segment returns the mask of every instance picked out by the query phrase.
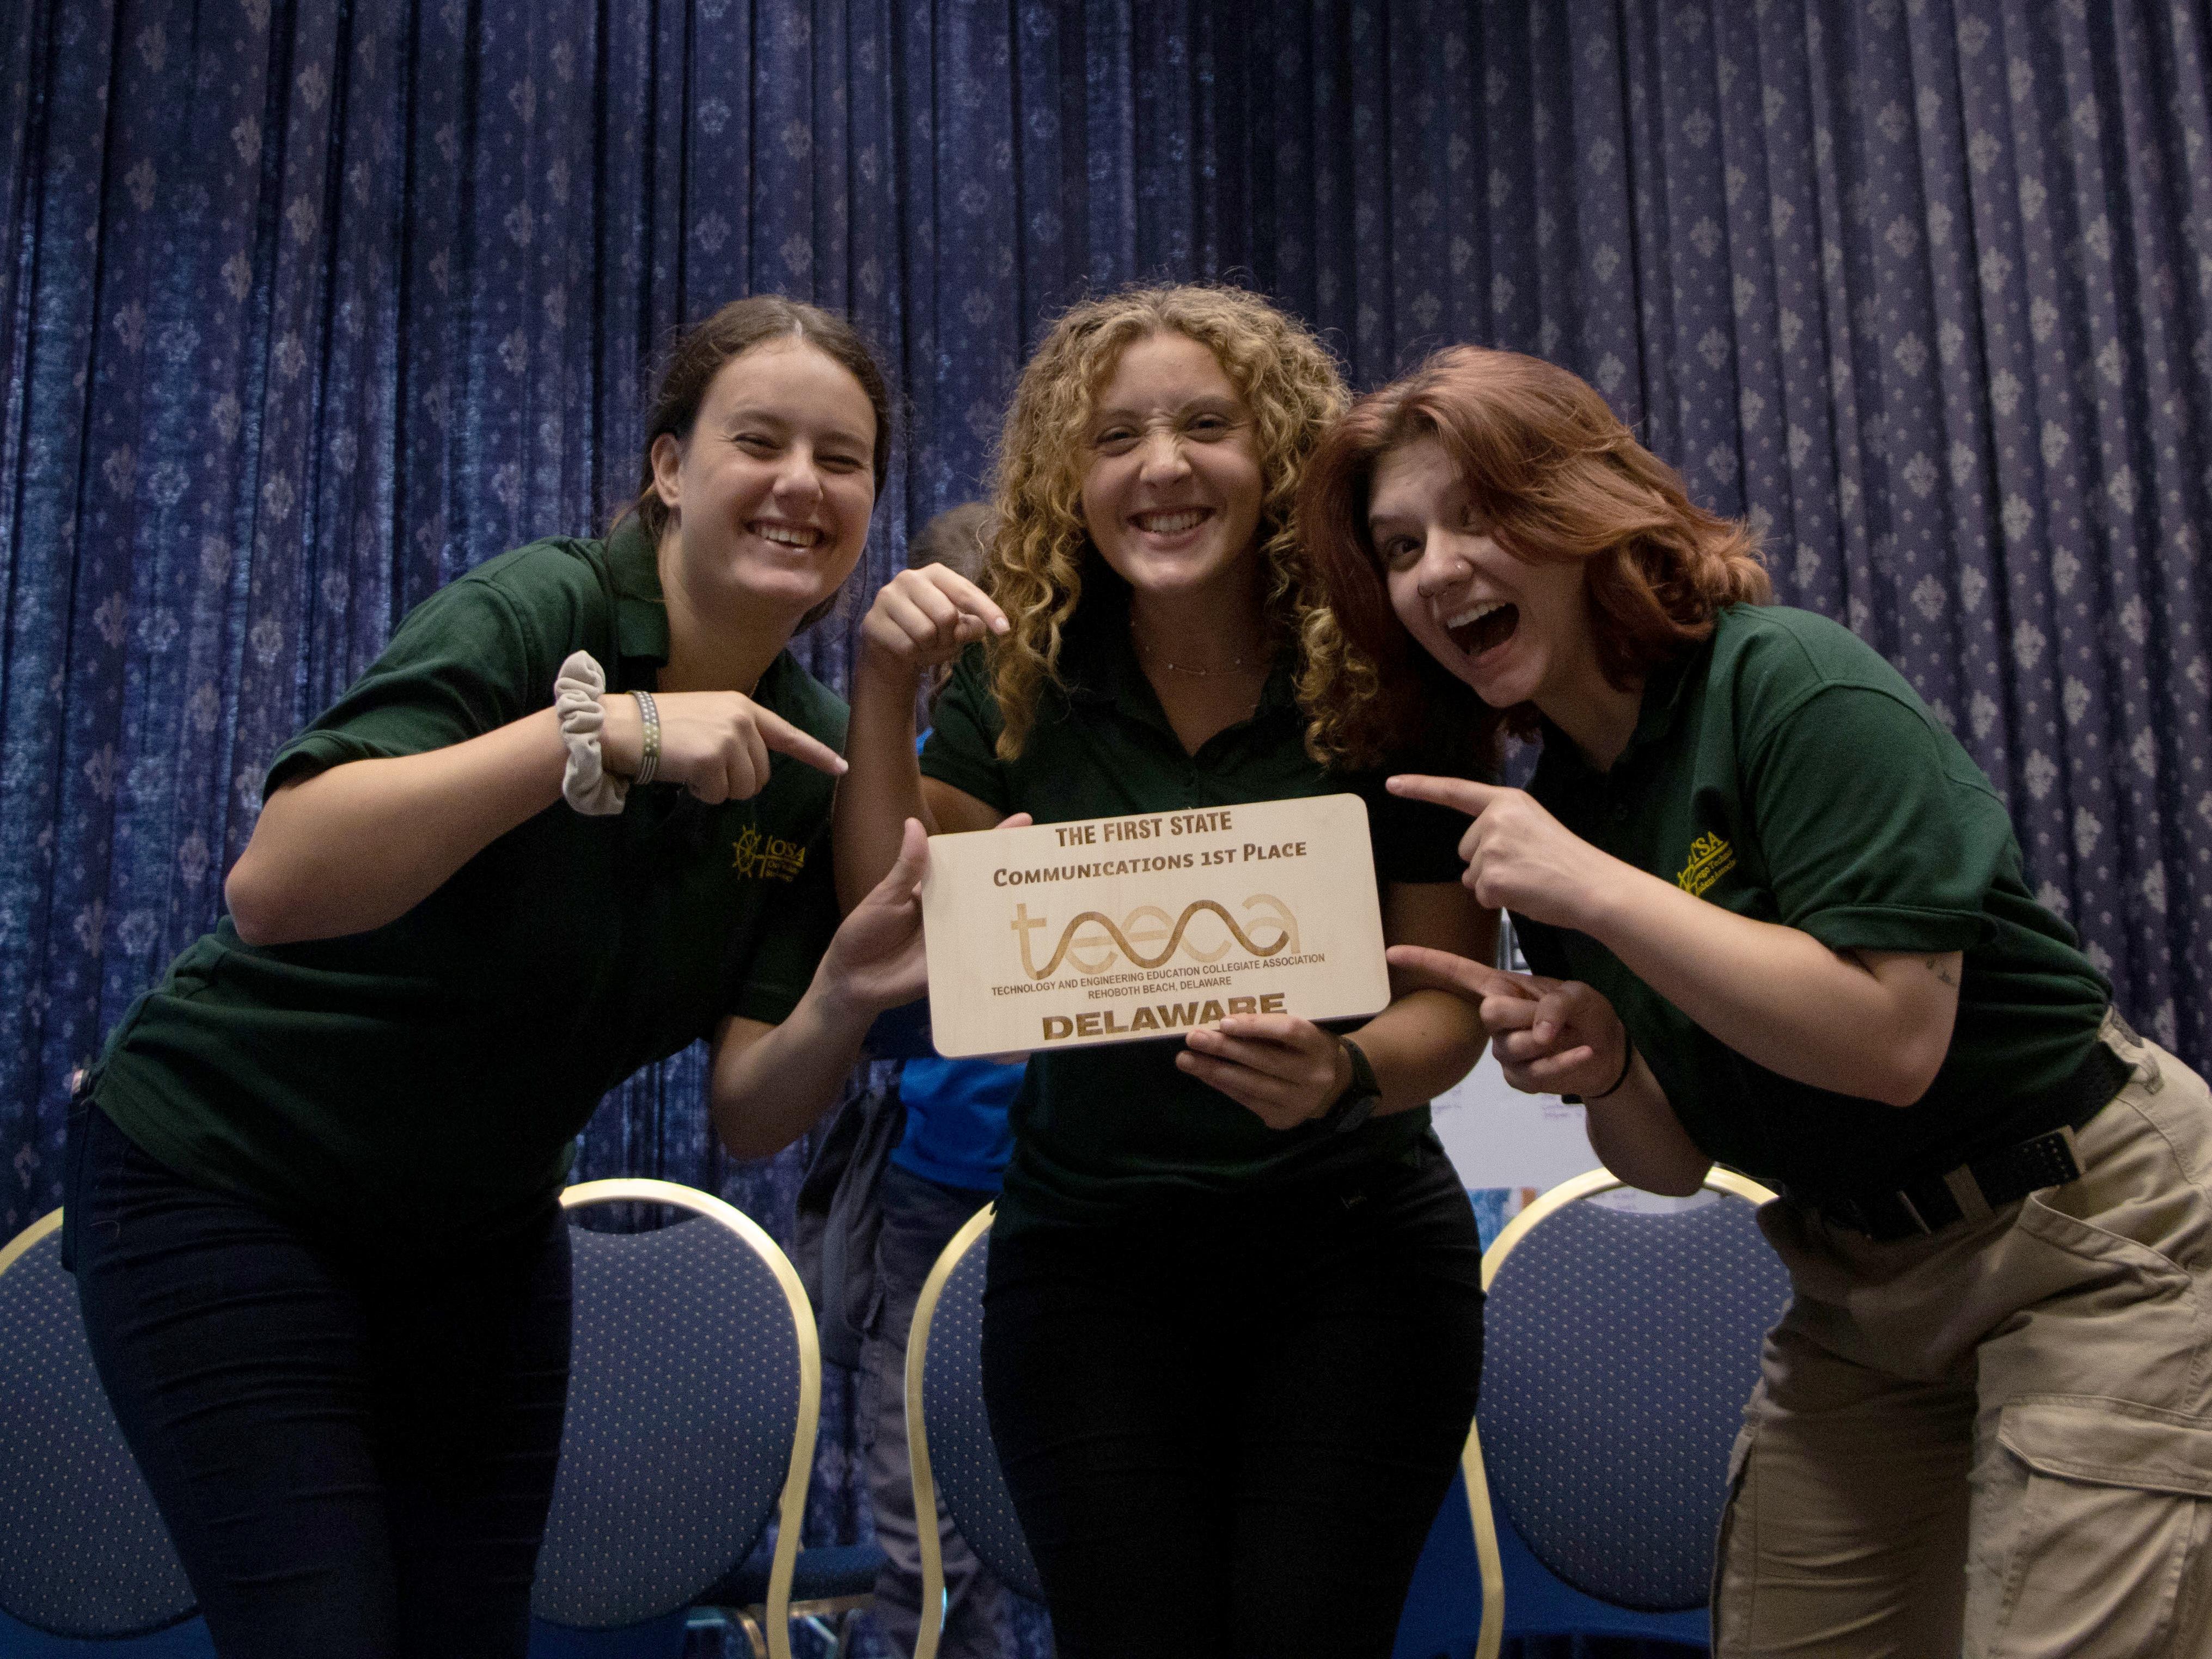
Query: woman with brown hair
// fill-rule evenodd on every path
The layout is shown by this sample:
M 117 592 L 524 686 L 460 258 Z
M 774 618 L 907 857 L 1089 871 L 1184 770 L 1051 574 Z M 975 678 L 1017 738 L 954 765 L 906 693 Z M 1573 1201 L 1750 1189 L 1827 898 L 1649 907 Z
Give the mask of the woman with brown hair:
M 524 1654 L 532 1572 L 553 1491 L 569 1361 L 570 1245 L 557 1200 L 580 1131 L 605 1090 L 697 1039 L 711 1042 L 708 1103 L 716 1130 L 740 1154 L 769 1152 L 804 1130 L 843 1084 L 872 1015 L 920 992 L 920 830 L 908 830 L 887 880 L 839 925 L 827 828 L 846 711 L 786 651 L 790 636 L 830 606 L 861 554 L 886 459 L 889 395 L 851 325 L 807 304 L 758 295 L 726 306 L 678 342 L 649 420 L 638 495 L 605 538 L 549 538 L 481 564 L 416 606 L 362 678 L 274 757 L 252 837 L 226 882 L 228 914 L 126 1012 L 72 1105 L 64 1227 L 96 1364 L 224 1659 Z
M 1717 1653 L 2102 1655 L 2212 1651 L 2212 1100 L 2200 1078 L 2128 1029 L 2069 929 L 2030 894 L 2004 805 L 1963 750 L 1887 662 L 1823 617 L 1773 605 L 1748 532 L 1699 509 L 1586 384 L 1537 359 L 1466 346 L 1361 402 L 1309 465 L 1301 514 L 1348 641 L 1404 693 L 1363 720 L 1421 718 L 1419 684 L 1477 731 L 1540 733 L 1543 754 L 1526 793 L 1442 776 L 1394 777 L 1393 790 L 1468 812 L 1466 882 L 1483 904 L 1509 908 L 1534 974 L 1514 975 L 1433 950 L 1394 949 L 1398 970 L 1475 1004 L 1512 1084 L 1585 1102 L 1591 1145 L 1615 1174 L 1657 1193 L 1689 1194 L 1717 1161 L 1781 1191 L 1759 1218 L 1796 1286 L 1736 1445 L 1713 1620 Z M 1448 691 L 1395 671 L 1421 655 L 1449 674 Z
M 1471 1420 L 1480 1356 L 1479 1247 L 1470 1206 L 1427 1123 L 1426 1100 L 1464 1074 L 1480 1051 L 1474 1012 L 1433 989 L 1402 995 L 1348 1039 L 1286 1014 L 1235 1016 L 1175 1040 L 1037 1054 L 1010 1112 L 1015 1141 L 992 1235 L 982 1354 L 991 1427 L 1066 1656 L 1387 1654 L 1415 1562 Z M 1337 722 L 1376 689 L 1343 650 L 1304 553 L 1292 507 L 1302 465 L 1344 397 L 1334 365 L 1308 331 L 1259 299 L 1233 290 L 1188 287 L 1125 291 L 1077 307 L 1058 320 L 1021 376 L 998 458 L 988 594 L 939 567 L 902 573 L 875 600 L 854 679 L 850 774 L 836 819 L 840 882 L 851 899 L 887 864 L 904 818 L 952 831 L 1358 790 L 1368 798 L 1388 938 L 1480 955 L 1492 931 L 1455 878 L 1452 820 L 1384 794 L 1373 752 L 1345 746 Z M 915 690 L 931 665 L 958 658 L 918 768 L 914 751 Z

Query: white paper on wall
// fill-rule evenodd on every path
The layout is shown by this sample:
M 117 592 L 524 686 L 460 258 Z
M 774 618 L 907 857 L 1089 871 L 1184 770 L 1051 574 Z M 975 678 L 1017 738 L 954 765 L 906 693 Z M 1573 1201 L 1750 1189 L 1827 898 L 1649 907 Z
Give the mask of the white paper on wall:
M 1552 1096 L 1526 1095 L 1508 1085 L 1494 1057 L 1488 1051 L 1469 1077 L 1431 1102 L 1433 1124 L 1464 1185 L 1470 1188 L 1545 1188 L 1595 1167 L 1598 1161 L 1589 1146 L 1584 1127 L 1584 1109 Z

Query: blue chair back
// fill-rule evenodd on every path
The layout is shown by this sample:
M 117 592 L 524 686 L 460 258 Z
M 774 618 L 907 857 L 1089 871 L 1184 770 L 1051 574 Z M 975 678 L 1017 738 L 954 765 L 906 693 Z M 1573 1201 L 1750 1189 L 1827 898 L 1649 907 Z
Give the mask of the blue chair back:
M 1677 1612 L 1706 1605 L 1730 1448 L 1758 1376 L 1762 1340 L 1787 1307 L 1787 1274 L 1757 1230 L 1754 1202 L 1764 1192 L 1742 1178 L 1716 1174 L 1729 1188 L 1698 1207 L 1664 1213 L 1631 1212 L 1588 1202 L 1589 1193 L 1619 1185 L 1599 1171 L 1547 1194 L 1493 1246 L 1479 1426 L 1484 1464 L 1498 1505 L 1535 1559 L 1568 1585 L 1602 1601 L 1647 1612 Z
M 635 1626 L 677 1616 L 749 1553 L 781 1504 L 783 1522 L 771 1579 L 770 1650 L 787 1654 L 787 1604 L 818 1415 L 820 1364 L 811 1320 L 795 1273 L 775 1244 L 750 1219 L 712 1196 L 659 1181 L 623 1180 L 585 1183 L 563 1196 L 571 1211 L 608 1201 L 665 1204 L 694 1211 L 693 1218 L 649 1231 L 616 1234 L 574 1228 L 575 1298 L 574 1357 L 558 1475 L 533 1595 L 533 1613 L 550 1624 L 587 1631 Z
M 111 1640 L 142 1636 L 180 1624 L 196 1612 L 196 1597 L 100 1382 L 84 1331 L 75 1282 L 59 1264 L 59 1212 L 56 1210 L 0 1249 L 0 1609 L 9 1620 L 60 1638 Z
M 1012 1504 L 989 1430 L 981 1388 L 981 1334 L 991 1209 L 987 1207 L 962 1229 L 943 1252 L 923 1290 L 908 1345 L 908 1408 L 909 1447 L 915 1474 L 918 1514 L 928 1515 L 939 1493 L 955 1527 L 975 1554 L 1014 1592 L 1040 1601 L 1043 1589 Z M 933 1528 L 922 1527 L 926 1599 L 935 1557 Z

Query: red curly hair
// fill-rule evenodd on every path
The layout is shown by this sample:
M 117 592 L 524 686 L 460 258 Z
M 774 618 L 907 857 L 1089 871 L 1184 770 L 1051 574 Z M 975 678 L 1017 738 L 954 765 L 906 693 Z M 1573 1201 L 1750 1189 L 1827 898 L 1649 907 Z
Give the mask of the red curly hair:
M 1340 733 L 1346 750 L 1363 756 L 1401 749 L 1410 733 L 1431 762 L 1451 761 L 1493 765 L 1500 728 L 1526 736 L 1537 727 L 1533 705 L 1494 711 L 1413 644 L 1394 612 L 1367 523 L 1372 476 L 1385 453 L 1433 438 L 1460 472 L 1473 507 L 1502 550 L 1523 559 L 1583 561 L 1596 660 L 1609 682 L 1625 690 L 1711 634 L 1716 613 L 1729 603 L 1769 603 L 1772 591 L 1752 530 L 1692 503 L 1678 473 L 1644 447 L 1594 388 L 1567 370 L 1528 355 L 1461 345 L 1437 353 L 1415 372 L 1363 398 L 1324 435 L 1303 477 L 1297 518 L 1347 645 L 1376 665 L 1386 691 Z

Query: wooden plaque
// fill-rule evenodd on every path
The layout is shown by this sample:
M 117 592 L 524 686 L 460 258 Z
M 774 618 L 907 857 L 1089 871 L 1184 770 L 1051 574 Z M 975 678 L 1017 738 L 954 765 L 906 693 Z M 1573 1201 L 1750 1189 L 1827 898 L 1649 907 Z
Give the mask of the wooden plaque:
M 1314 1019 L 1373 1015 L 1391 999 L 1365 805 L 1357 795 L 1338 794 L 933 836 L 922 891 L 933 1041 L 939 1053 L 951 1058 L 1169 1037 L 1233 1013 L 1284 1012 Z

